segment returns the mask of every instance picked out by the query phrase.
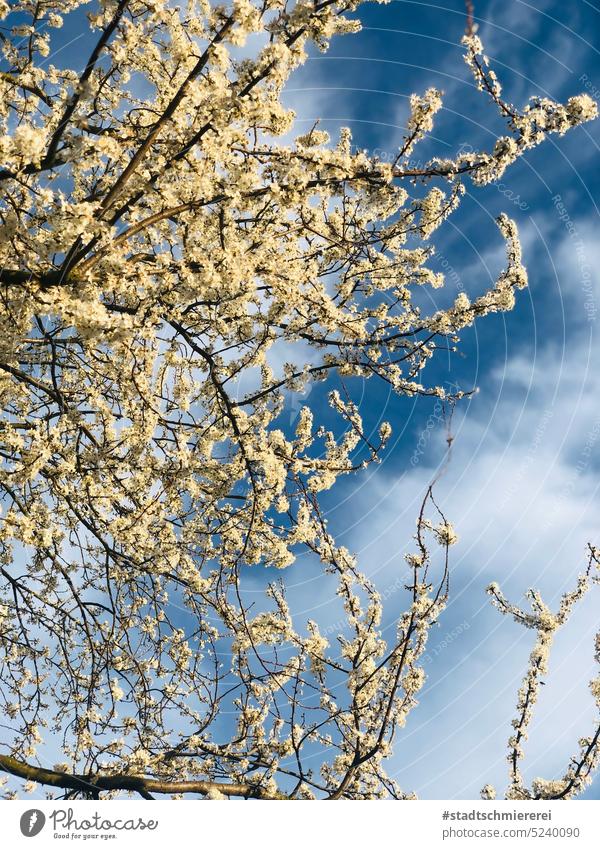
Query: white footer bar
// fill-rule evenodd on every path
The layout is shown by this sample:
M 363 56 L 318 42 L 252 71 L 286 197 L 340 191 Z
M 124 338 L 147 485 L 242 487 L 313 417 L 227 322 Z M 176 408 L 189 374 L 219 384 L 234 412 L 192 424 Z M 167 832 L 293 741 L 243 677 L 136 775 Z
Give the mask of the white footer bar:
M 33 849 L 70 844 L 171 849 L 192 845 L 215 849 L 314 849 L 353 849 L 360 847 L 393 849 L 407 846 L 426 849 L 472 847 L 560 847 L 564 849 L 597 849 L 600 845 L 600 801 L 518 803 L 502 801 L 304 802 L 260 801 L 242 802 L 177 800 L 151 801 L 89 801 L 55 802 L 19 800 L 1 803 L 0 808 L 1 844 L 10 847 L 29 845 Z

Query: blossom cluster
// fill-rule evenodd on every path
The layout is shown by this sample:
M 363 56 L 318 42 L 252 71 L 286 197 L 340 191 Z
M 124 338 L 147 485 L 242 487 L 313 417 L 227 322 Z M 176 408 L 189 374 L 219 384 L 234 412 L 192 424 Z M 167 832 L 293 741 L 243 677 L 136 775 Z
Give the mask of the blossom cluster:
M 591 733 L 579 740 L 580 752 L 572 758 L 563 776 L 558 779 L 535 778 L 528 789 L 519 766 L 525 755 L 523 745 L 528 736 L 528 731 L 544 677 L 548 674 L 551 648 L 557 631 L 566 624 L 576 604 L 582 600 L 593 584 L 600 584 L 600 577 L 597 573 L 600 562 L 598 550 L 590 545 L 587 571 L 579 576 L 576 587 L 570 592 L 564 594 L 555 613 L 550 610 L 536 590 L 530 590 L 528 594 L 532 609 L 528 612 L 507 601 L 496 582 L 489 585 L 488 591 L 493 604 L 502 614 L 510 616 L 518 623 L 536 632 L 536 640 L 529 659 L 529 664 L 517 697 L 517 715 L 512 722 L 513 732 L 508 740 L 509 784 L 504 797 L 515 800 L 542 799 L 570 799 L 581 793 L 591 780 L 600 760 L 600 676 L 596 675 L 589 685 L 598 709 L 598 718 Z M 491 799 L 497 797 L 495 788 L 488 784 L 481 791 L 482 798 Z M 595 638 L 595 661 L 600 664 L 600 630 Z

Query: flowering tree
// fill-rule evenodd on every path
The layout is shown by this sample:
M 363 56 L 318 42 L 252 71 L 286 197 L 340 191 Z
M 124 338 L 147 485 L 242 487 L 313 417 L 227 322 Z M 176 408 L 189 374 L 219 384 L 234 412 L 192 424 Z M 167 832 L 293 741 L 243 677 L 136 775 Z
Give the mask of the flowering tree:
M 471 26 L 463 42 L 476 82 L 507 122 L 493 148 L 411 166 L 413 148 L 430 130 L 443 100 L 434 88 L 413 97 L 405 138 L 392 163 L 356 151 L 346 129 L 334 143 L 318 127 L 286 144 L 276 138 L 292 132 L 294 116 L 279 102 L 283 85 L 312 42 L 324 50 L 333 35 L 358 31 L 355 0 L 238 0 L 219 6 L 193 0 L 180 7 L 163 0 L 98 0 L 87 14 L 89 55 L 81 73 L 52 61 L 53 39 L 67 14 L 82 28 L 84 0 L 2 1 L 0 131 L 0 436 L 2 511 L 0 526 L 0 700 L 5 711 L 0 770 L 70 795 L 95 796 L 122 791 L 264 798 L 409 798 L 384 771 L 394 732 L 404 724 L 425 678 L 419 659 L 448 598 L 448 548 L 457 537 L 428 490 L 417 523 L 414 553 L 408 556 L 407 602 L 390 645 L 380 636 L 381 599 L 348 550 L 335 544 L 319 506 L 319 495 L 343 476 L 379 459 L 392 430 L 384 423 L 375 439 L 366 432 L 352 395 L 353 378 L 385 381 L 399 395 L 431 395 L 451 405 L 462 396 L 422 382 L 419 373 L 439 348 L 457 345 L 460 330 L 489 313 L 511 309 L 526 280 L 515 222 L 502 215 L 497 222 L 507 247 L 506 267 L 494 285 L 471 302 L 462 292 L 448 309 L 426 312 L 412 302 L 418 287 L 443 287 L 445 277 L 429 267 L 432 234 L 461 201 L 465 179 L 484 186 L 550 133 L 560 134 L 596 116 L 596 105 L 584 94 L 563 104 L 535 97 L 521 110 L 505 101 Z M 523 739 L 553 633 L 593 579 L 594 549 L 587 574 L 553 615 L 534 594 L 532 615 L 508 604 L 495 585 L 490 590 L 499 609 L 536 630 L 537 638 L 511 742 L 511 797 L 565 798 L 580 791 L 598 755 L 598 730 L 562 779 L 525 788 L 517 768 Z M 283 582 L 273 579 L 260 602 L 247 586 L 258 565 L 284 571 L 302 549 L 313 553 L 335 585 L 345 624 L 334 641 L 291 613 Z M 282 421 L 286 400 L 316 381 L 331 383 L 327 428 L 303 405 L 293 433 Z M 63 759 L 50 770 L 38 765 L 59 747 Z M 251 34 L 256 53 L 240 50 Z

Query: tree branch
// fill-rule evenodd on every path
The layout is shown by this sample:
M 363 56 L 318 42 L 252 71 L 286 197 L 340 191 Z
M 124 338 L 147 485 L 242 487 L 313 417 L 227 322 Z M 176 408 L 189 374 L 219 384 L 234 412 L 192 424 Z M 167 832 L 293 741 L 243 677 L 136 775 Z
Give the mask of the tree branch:
M 224 783 L 201 780 L 173 781 L 146 778 L 145 776 L 123 774 L 103 775 L 89 775 L 65 773 L 34 766 L 9 756 L 0 755 L 0 770 L 11 774 L 19 778 L 59 788 L 97 794 L 101 791 L 120 790 L 138 792 L 146 798 L 152 792 L 165 794 L 197 793 L 205 796 L 217 792 L 225 796 L 259 799 L 286 799 L 285 793 L 268 793 L 262 787 L 248 783 Z

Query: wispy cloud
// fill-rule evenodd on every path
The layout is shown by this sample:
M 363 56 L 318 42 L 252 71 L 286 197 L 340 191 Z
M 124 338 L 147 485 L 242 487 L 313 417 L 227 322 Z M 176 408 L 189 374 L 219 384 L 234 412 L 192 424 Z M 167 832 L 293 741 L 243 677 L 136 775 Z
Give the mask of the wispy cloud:
M 510 598 L 524 605 L 527 588 L 538 587 L 552 606 L 572 586 L 585 565 L 586 543 L 599 543 L 600 469 L 600 376 L 594 364 L 598 362 L 600 343 L 583 324 L 567 344 L 545 338 L 532 357 L 516 352 L 481 378 L 482 392 L 456 413 L 452 462 L 437 486 L 437 499 L 461 535 L 452 552 L 452 601 L 437 632 L 432 635 L 427 690 L 398 744 L 395 763 L 400 781 L 426 797 L 475 797 L 485 781 L 505 782 L 504 754 L 518 688 L 532 644 L 532 635 L 490 610 L 484 591 L 489 582 L 496 579 Z M 390 585 L 402 571 L 402 554 L 409 549 L 420 499 L 443 454 L 446 434 L 439 420 L 434 420 L 417 466 L 402 474 L 385 467 L 348 492 L 331 516 L 364 568 L 382 588 Z M 555 777 L 577 750 L 577 740 L 593 726 L 593 701 L 586 688 L 593 671 L 593 635 L 597 625 L 598 599 L 594 596 L 582 605 L 558 639 L 527 750 L 530 776 Z M 565 235 L 555 251 L 568 321 L 580 305 L 577 301 L 578 272 L 569 238 Z M 416 419 L 411 437 L 416 445 L 423 431 Z M 389 609 L 397 610 L 398 598 L 391 599 Z M 431 763 L 442 765 L 432 773 Z

